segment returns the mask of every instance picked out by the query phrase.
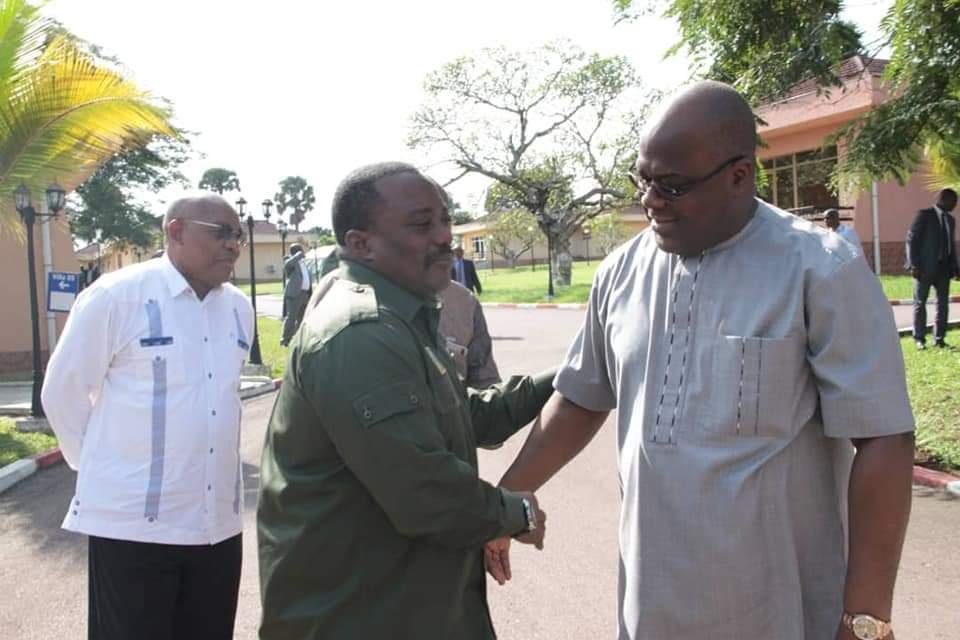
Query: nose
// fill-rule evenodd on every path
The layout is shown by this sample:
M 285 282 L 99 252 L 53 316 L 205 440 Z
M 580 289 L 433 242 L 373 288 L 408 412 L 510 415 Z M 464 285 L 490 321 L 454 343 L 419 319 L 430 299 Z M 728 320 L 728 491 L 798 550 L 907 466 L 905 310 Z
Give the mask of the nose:
M 650 187 L 643 195 L 640 200 L 641 205 L 649 212 L 663 208 L 666 204 L 666 200 L 662 198 L 655 187 Z
M 225 240 L 224 245 L 227 250 L 233 254 L 239 254 L 240 250 L 240 240 L 234 236 L 230 236 Z
M 452 233 L 452 226 L 448 223 L 442 223 L 434 226 L 435 231 L 433 235 L 434 236 L 433 240 L 435 244 L 440 244 L 449 246 L 452 242 L 453 238 Z

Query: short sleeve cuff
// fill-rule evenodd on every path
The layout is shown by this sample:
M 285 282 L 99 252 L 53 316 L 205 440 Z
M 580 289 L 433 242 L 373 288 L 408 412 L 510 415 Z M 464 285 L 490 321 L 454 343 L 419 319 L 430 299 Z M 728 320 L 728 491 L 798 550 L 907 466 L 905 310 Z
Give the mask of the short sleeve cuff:
M 577 371 L 566 367 L 559 370 L 553 382 L 554 388 L 567 400 L 585 409 L 596 412 L 603 412 L 610 411 L 616 408 L 616 401 L 608 387 L 601 389 L 598 385 L 592 388 L 581 384 L 581 374 Z
M 527 521 L 521 494 L 500 487 L 501 499 L 504 506 L 504 519 L 503 534 L 512 536 L 525 531 L 527 527 Z

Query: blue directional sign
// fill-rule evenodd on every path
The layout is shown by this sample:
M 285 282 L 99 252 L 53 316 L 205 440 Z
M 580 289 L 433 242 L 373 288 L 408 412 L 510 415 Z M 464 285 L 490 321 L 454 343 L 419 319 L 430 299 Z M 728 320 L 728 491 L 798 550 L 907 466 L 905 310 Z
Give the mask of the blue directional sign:
M 75 300 L 79 290 L 79 274 L 75 273 L 61 272 L 52 272 L 48 273 L 47 292 L 48 311 L 55 312 L 69 312 Z

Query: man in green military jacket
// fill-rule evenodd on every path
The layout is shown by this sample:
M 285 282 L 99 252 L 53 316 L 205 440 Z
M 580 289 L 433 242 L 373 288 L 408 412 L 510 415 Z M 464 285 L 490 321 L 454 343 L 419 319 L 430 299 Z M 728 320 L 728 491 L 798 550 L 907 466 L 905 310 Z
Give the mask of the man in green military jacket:
M 339 278 L 331 285 L 322 304 L 309 311 L 291 346 L 290 362 L 269 425 L 262 461 L 258 527 L 263 614 L 260 637 L 268 640 L 494 639 L 486 598 L 482 545 L 505 535 L 542 547 L 545 517 L 532 493 L 511 493 L 478 478 L 476 445 L 500 443 L 535 418 L 552 392 L 552 373 L 512 379 L 482 392 L 464 388 L 437 332 L 439 305 L 435 295 L 449 280 L 451 260 L 450 218 L 438 187 L 409 164 L 385 163 L 353 171 L 339 186 L 333 201 L 333 223 L 342 259 Z

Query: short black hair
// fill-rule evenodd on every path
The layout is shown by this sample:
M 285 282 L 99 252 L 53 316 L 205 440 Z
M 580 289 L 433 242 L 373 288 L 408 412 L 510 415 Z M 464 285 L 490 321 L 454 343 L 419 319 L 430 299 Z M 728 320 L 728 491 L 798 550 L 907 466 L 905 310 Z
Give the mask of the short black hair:
M 338 246 L 345 246 L 345 234 L 351 230 L 368 230 L 372 211 L 375 205 L 381 201 L 381 197 L 375 186 L 376 182 L 382 178 L 401 173 L 413 173 L 422 175 L 417 168 L 410 164 L 399 162 L 382 162 L 361 167 L 348 174 L 339 184 L 333 197 L 331 218 Z
M 303 247 L 299 244 L 295 243 L 290 245 L 289 250 L 289 255 L 294 255 L 298 253 L 304 253 Z
M 955 202 L 957 199 L 957 192 L 950 188 L 945 188 L 941 190 L 939 195 L 939 199 L 948 198 L 952 198 Z

